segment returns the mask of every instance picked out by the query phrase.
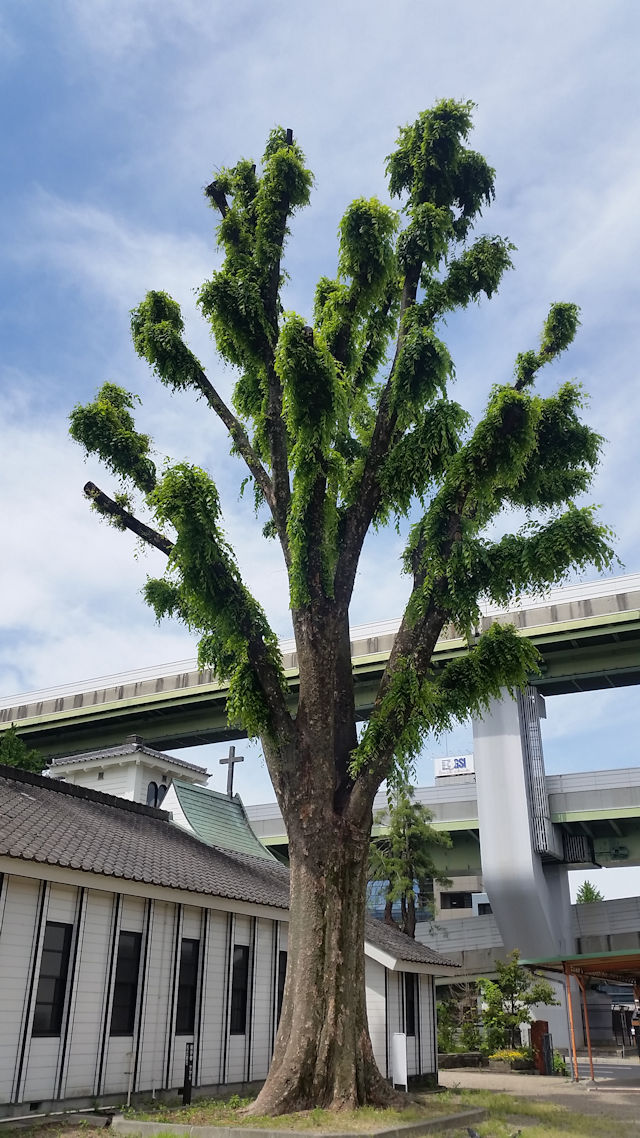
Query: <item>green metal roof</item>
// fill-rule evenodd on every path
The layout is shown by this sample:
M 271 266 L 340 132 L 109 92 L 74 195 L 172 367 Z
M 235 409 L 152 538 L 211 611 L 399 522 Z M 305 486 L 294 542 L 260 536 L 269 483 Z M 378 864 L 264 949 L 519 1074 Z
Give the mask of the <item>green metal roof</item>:
M 252 829 L 239 795 L 229 798 L 226 794 L 201 786 L 174 779 L 172 784 L 186 818 L 198 838 L 212 846 L 275 861 L 275 857 L 262 845 Z

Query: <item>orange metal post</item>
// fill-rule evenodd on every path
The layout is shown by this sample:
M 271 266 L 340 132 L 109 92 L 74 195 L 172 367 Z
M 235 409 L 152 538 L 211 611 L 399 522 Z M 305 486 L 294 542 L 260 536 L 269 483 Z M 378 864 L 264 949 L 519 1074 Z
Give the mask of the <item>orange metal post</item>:
M 569 962 L 565 961 L 563 967 L 565 978 L 565 986 L 568 1010 L 570 1029 L 570 1038 L 572 1057 L 572 1063 L 575 1082 L 579 1081 L 576 1047 L 573 1012 L 571 997 L 571 970 Z
M 576 975 L 581 991 L 586 1033 L 588 1053 L 592 1082 L 595 1078 L 594 1073 L 589 1022 L 587 1006 L 586 991 L 586 986 L 583 977 Z

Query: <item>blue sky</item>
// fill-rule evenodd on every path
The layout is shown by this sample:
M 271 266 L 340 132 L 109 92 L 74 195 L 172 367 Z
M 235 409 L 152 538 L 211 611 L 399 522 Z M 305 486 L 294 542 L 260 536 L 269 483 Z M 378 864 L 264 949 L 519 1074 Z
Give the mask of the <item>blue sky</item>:
M 394 3 L 325 0 L 324 5 L 172 0 L 5 0 L 0 15 L 0 109 L 4 152 L 0 233 L 4 254 L 0 309 L 3 428 L 0 467 L 4 555 L 1 560 L 0 689 L 1 695 L 192 657 L 195 647 L 180 626 L 157 626 L 138 594 L 146 575 L 161 568 L 153 555 L 135 557 L 135 544 L 93 519 L 80 492 L 88 477 L 110 490 L 110 478 L 67 440 L 67 413 L 110 378 L 143 398 L 138 423 L 154 437 L 159 455 L 188 456 L 211 469 L 221 489 L 229 533 L 246 575 L 282 636 L 289 631 L 284 575 L 275 547 L 261 543 L 249 508 L 236 494 L 242 471 L 228 458 L 224 431 L 191 398 L 175 399 L 151 378 L 129 345 L 128 314 L 149 288 L 167 289 L 183 306 L 190 342 L 224 392 L 231 384 L 196 313 L 193 292 L 215 265 L 214 218 L 201 193 L 216 167 L 246 155 L 259 158 L 267 132 L 276 122 L 293 128 L 317 177 L 311 208 L 296 219 L 288 249 L 288 305 L 308 316 L 317 276 L 335 271 L 336 226 L 346 205 L 357 195 L 385 195 L 384 164 L 399 126 L 440 97 L 471 98 L 478 104 L 472 143 L 497 169 L 497 199 L 478 229 L 508 235 L 519 250 L 497 298 L 451 320 L 445 333 L 457 366 L 456 398 L 477 412 L 491 383 L 509 378 L 517 351 L 533 346 L 550 302 L 571 299 L 582 308 L 582 329 L 572 350 L 540 379 L 543 393 L 567 377 L 579 377 L 592 396 L 588 419 L 609 441 L 590 497 L 615 531 L 624 573 L 640 571 L 640 505 L 638 495 L 638 303 L 640 143 L 637 52 L 640 8 L 625 2 L 535 2 L 398 0 Z M 544 739 L 551 771 L 629 765 L 638 759 L 637 693 L 631 690 L 550 700 Z M 353 607 L 353 624 L 399 615 L 407 590 L 397 570 L 402 541 L 392 532 L 368 543 Z M 249 801 L 271 797 L 266 777 L 256 758 L 240 767 L 237 785 Z M 470 749 L 470 728 L 429 745 L 417 778 L 430 782 L 433 755 Z

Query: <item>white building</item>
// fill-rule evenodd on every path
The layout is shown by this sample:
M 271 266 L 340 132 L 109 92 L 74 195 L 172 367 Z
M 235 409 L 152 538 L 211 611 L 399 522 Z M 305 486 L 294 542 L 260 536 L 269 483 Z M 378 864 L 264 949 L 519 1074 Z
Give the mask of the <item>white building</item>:
M 194 1086 L 211 1090 L 260 1081 L 266 1076 L 275 1035 L 286 964 L 288 873 L 275 859 L 212 846 L 173 824 L 167 812 L 46 777 L 0 766 L 0 1116 L 122 1100 L 130 1094 L 175 1090 L 183 1083 L 185 1044 L 194 1043 Z M 392 1032 L 407 1032 L 409 1075 L 435 1074 L 437 1065 L 434 1005 L 434 976 L 453 967 L 444 957 L 372 919 L 366 929 L 366 976 L 369 1023 L 376 1060 L 388 1074 Z
M 53 758 L 51 766 L 47 772 L 51 777 L 76 785 L 86 786 L 108 794 L 153 806 L 160 806 L 174 778 L 197 785 L 205 785 L 210 775 L 205 768 L 171 756 L 147 746 L 139 736 L 129 735 L 122 743 L 91 752 Z

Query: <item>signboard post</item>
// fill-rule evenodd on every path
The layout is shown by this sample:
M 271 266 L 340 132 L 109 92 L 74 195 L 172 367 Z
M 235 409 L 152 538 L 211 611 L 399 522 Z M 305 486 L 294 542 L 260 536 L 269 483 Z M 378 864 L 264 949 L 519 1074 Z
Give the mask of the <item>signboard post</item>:
M 392 1036 L 391 1057 L 392 1069 L 392 1080 L 393 1086 L 402 1086 L 408 1091 L 407 1056 L 407 1037 L 405 1033 L 394 1033 Z
M 182 1094 L 183 1100 L 183 1105 L 191 1105 L 193 1074 L 193 1065 L 194 1045 L 191 1041 L 185 1044 L 185 1056 L 184 1081 Z

